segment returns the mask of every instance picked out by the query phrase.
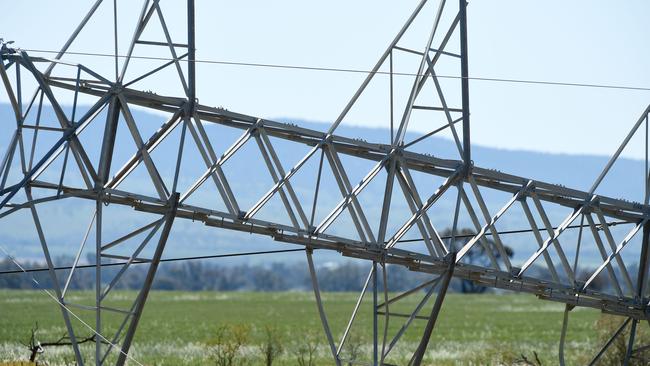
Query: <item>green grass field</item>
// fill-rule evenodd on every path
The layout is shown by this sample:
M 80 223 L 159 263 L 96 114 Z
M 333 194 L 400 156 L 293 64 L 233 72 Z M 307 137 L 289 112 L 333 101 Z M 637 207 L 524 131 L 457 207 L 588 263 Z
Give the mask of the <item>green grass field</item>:
M 301 348 L 310 342 L 318 344 L 316 365 L 332 365 L 312 293 L 306 292 L 262 293 L 222 292 L 153 292 L 145 309 L 132 354 L 135 359 L 147 365 L 217 365 L 214 349 L 218 348 L 220 331 L 237 331 L 244 336 L 245 345 L 240 350 L 236 364 L 256 365 L 264 362 L 258 345 L 265 343 L 267 327 L 283 346 L 283 353 L 274 365 L 295 365 Z M 533 361 L 535 351 L 544 365 L 557 365 L 557 349 L 564 305 L 536 299 L 528 295 L 470 295 L 450 294 L 447 298 L 432 337 L 425 361 L 431 365 L 478 364 L 513 364 L 522 355 Z M 0 362 L 25 359 L 29 353 L 22 344 L 28 341 L 31 328 L 38 322 L 37 338 L 40 342 L 57 340 L 65 331 L 60 312 L 55 303 L 41 291 L 12 291 L 2 290 L 0 294 Z M 602 342 L 602 315 L 596 310 L 577 309 L 572 312 L 566 352 L 571 364 L 582 364 L 589 359 L 597 345 Z M 344 358 L 356 352 L 358 361 L 370 361 L 371 327 L 370 296 L 366 298 L 350 338 L 349 345 L 343 352 Z M 323 298 L 335 338 L 340 338 L 356 300 L 356 293 L 325 293 Z M 386 361 L 398 365 L 406 364 L 427 321 L 415 320 L 398 345 Z M 47 348 L 39 358 L 51 365 L 74 363 L 70 347 Z M 390 313 L 408 313 L 416 304 L 419 298 L 407 298 L 390 306 Z M 126 307 L 135 296 L 135 292 L 119 292 L 105 306 Z M 91 305 L 94 297 L 92 292 L 77 292 L 68 294 L 68 302 Z M 118 326 L 119 316 L 107 312 L 102 329 L 112 331 Z M 405 318 L 392 316 L 389 321 L 389 340 L 405 322 Z M 94 318 L 89 312 L 73 307 L 74 312 L 94 326 Z M 90 331 L 75 321 L 79 336 L 90 336 Z M 94 344 L 83 345 L 83 353 L 94 354 Z M 430 311 L 427 306 L 420 314 L 425 315 Z M 383 317 L 379 325 L 383 335 Z

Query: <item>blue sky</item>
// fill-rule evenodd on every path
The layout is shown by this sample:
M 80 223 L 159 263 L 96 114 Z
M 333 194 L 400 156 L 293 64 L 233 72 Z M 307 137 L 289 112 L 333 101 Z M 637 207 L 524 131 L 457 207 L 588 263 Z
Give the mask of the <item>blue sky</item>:
M 650 29 L 647 19 L 650 3 L 642 1 L 497 1 L 475 0 L 468 6 L 470 76 L 624 85 L 650 87 L 648 38 Z M 361 69 L 370 69 L 418 1 L 365 0 L 316 2 L 292 0 L 262 1 L 219 1 L 197 0 L 197 59 Z M 611 154 L 650 101 L 650 92 L 530 85 L 472 81 L 470 85 L 472 118 L 472 140 L 478 144 L 509 149 L 523 149 L 561 153 Z M 224 107 L 239 112 L 270 118 L 288 117 L 326 122 L 334 120 L 365 75 L 357 74 L 287 70 L 199 64 L 198 95 L 201 103 Z M 90 1 L 47 2 L 30 0 L 5 3 L 0 37 L 17 41 L 16 46 L 28 49 L 58 49 L 90 6 Z M 92 24 L 72 47 L 73 51 L 112 52 L 112 1 L 107 0 L 98 11 Z M 141 4 L 137 1 L 118 1 L 120 25 L 120 54 L 124 52 Z M 175 41 L 180 42 L 185 25 L 184 1 L 161 1 Z M 350 123 L 380 127 L 373 104 L 361 106 Z M 73 56 L 67 59 L 90 65 L 110 76 L 111 59 Z M 163 93 L 170 90 L 169 79 L 161 78 L 149 87 Z M 437 1 L 431 0 L 430 7 L 419 30 L 426 30 L 428 19 L 432 21 Z M 628 156 L 641 158 L 643 147 L 639 143 L 624 153 Z M 427 35 L 422 31 L 419 39 L 423 45 Z M 409 68 L 395 70 L 402 72 L 417 71 Z M 428 127 L 415 125 L 424 132 Z M 134 63 L 134 71 L 142 66 Z

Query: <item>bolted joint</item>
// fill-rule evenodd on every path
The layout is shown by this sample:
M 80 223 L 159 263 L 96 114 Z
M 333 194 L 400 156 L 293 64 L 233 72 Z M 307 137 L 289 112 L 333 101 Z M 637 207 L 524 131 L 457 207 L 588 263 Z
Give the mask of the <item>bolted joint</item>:
M 240 210 L 238 213 L 237 218 L 238 220 L 243 221 L 244 221 L 247 214 L 247 212 L 245 211 Z
M 183 105 L 183 113 L 186 118 L 190 118 L 194 116 L 197 110 L 198 102 L 198 98 L 193 98 L 195 99 L 188 99 Z
M 11 54 L 16 54 L 17 52 L 15 48 L 7 46 L 14 43 L 14 41 L 6 41 L 2 38 L 0 38 L 0 55 Z

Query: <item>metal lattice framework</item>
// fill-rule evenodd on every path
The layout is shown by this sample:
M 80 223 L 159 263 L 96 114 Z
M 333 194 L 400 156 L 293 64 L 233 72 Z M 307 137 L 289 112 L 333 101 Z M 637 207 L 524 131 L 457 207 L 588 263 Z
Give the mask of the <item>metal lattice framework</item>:
M 441 1 L 432 16 L 423 14 L 428 0 L 419 4 L 330 128 L 323 132 L 198 104 L 196 93 L 194 22 L 194 0 L 188 1 L 186 44 L 173 40 L 158 0 L 145 0 L 128 51 L 119 71 L 116 47 L 115 78 L 102 76 L 88 66 L 60 61 L 73 42 L 91 20 L 103 1 L 96 2 L 54 59 L 30 56 L 27 52 L 2 43 L 0 76 L 15 115 L 15 128 L 0 166 L 0 221 L 22 212 L 29 213 L 46 261 L 56 297 L 79 365 L 90 363 L 80 352 L 71 309 L 95 314 L 94 329 L 105 342 L 95 342 L 94 364 L 116 359 L 119 366 L 125 363 L 173 223 L 181 218 L 211 227 L 269 236 L 275 241 L 305 246 L 318 310 L 335 364 L 343 364 L 342 350 L 367 291 L 373 292 L 373 365 L 388 363 L 393 349 L 414 320 L 424 318 L 428 323 L 410 362 L 417 366 L 422 359 L 451 278 L 467 279 L 483 286 L 536 294 L 539 298 L 567 304 L 559 353 L 561 363 L 569 313 L 574 307 L 589 307 L 625 317 L 624 323 L 593 361 L 598 359 L 625 326 L 632 325 L 628 358 L 635 354 L 634 331 L 639 320 L 646 320 L 648 305 L 647 271 L 649 222 L 648 193 L 643 204 L 599 195 L 595 192 L 633 136 L 648 119 L 648 107 L 589 191 L 582 191 L 474 166 L 471 159 L 467 42 L 466 1 L 451 4 Z M 331 331 L 321 298 L 313 253 L 314 248 L 330 250 L 372 263 L 363 290 L 340 339 Z M 86 201 L 95 204 L 91 220 L 68 277 L 62 280 L 55 271 L 39 206 L 62 200 Z M 388 69 L 390 81 L 390 143 L 375 143 L 337 135 L 337 129 L 380 71 Z M 267 169 L 253 173 L 273 182 L 250 208 L 242 204 L 252 193 L 235 191 L 223 167 L 247 145 L 256 146 Z M 93 306 L 74 304 L 65 297 L 90 231 L 95 237 L 96 300 Z M 512 265 L 498 227 L 500 218 L 512 213 L 525 216 L 536 250 L 532 251 L 520 267 Z M 130 308 L 115 308 L 104 305 L 123 275 L 134 262 L 147 262 L 149 267 L 137 299 Z M 577 245 L 565 243 L 563 233 L 580 220 L 580 240 L 590 235 L 603 261 L 582 280 L 577 274 L 578 251 L 572 264 L 570 253 Z M 158 217 L 154 220 L 109 241 L 102 235 L 108 209 L 121 206 L 131 207 L 141 213 Z M 403 53 L 417 58 L 419 65 L 401 109 L 393 106 L 393 58 Z M 130 80 L 126 75 L 135 48 L 147 46 L 168 50 L 172 60 Z M 411 271 L 431 274 L 431 279 L 406 292 L 390 298 L 386 265 L 404 266 Z M 441 130 L 451 134 L 460 158 L 444 159 L 418 152 L 413 148 Z M 176 70 L 183 96 L 163 96 L 135 87 L 165 70 Z M 451 239 L 442 236 L 429 216 L 442 196 L 453 196 L 455 207 Z M 409 123 L 415 110 L 435 113 L 445 121 L 441 127 L 408 142 Z M 385 188 L 378 223 L 372 223 L 359 196 L 370 183 L 378 181 Z M 316 221 L 323 175 L 330 174 L 342 196 L 333 209 Z M 419 51 L 401 45 L 402 38 L 416 19 L 429 16 L 434 22 Z M 143 128 L 131 111 L 134 106 L 166 113 L 170 117 L 149 136 L 142 136 Z M 205 166 L 204 173 L 183 185 L 183 153 L 187 145 L 193 145 Z M 291 180 L 311 162 L 317 162 L 315 185 L 309 189 L 310 202 L 297 193 Z M 441 59 L 456 64 L 461 76 L 451 88 L 436 77 L 436 68 Z M 135 144 L 123 166 L 114 160 L 117 151 L 130 148 L 116 143 L 118 125 L 127 128 Z M 355 186 L 341 158 L 367 161 L 374 165 Z M 459 248 L 452 245 L 462 210 L 477 231 Z M 424 290 L 424 297 L 408 315 L 391 313 L 389 305 Z M 221 152 L 209 130 L 214 125 L 242 133 Z M 131 174 L 143 167 L 151 187 L 145 192 L 135 192 L 123 187 Z M 291 166 L 283 161 L 274 147 L 281 142 L 308 151 Z M 209 185 L 223 204 L 222 208 L 191 200 L 197 191 Z M 103 282 L 103 265 L 108 258 L 127 261 L 113 279 Z M 621 254 L 636 235 L 643 238 L 634 255 L 636 274 Z M 488 191 L 510 196 L 498 210 L 491 211 L 483 198 Z M 152 155 L 161 145 L 176 152 L 168 170 Z M 279 199 L 285 212 L 276 212 L 277 221 L 258 217 L 273 199 Z M 163 38 L 162 42 L 140 39 L 153 21 L 159 22 Z M 475 246 L 484 246 L 490 261 L 479 265 L 466 259 Z M 91 125 L 102 126 L 102 141 L 83 142 L 80 136 Z M 346 214 L 355 232 L 343 236 L 329 232 Z M 389 214 L 397 199 L 410 210 L 409 218 L 400 221 Z M 101 326 L 106 313 L 123 317 L 120 328 L 108 331 Z M 116 255 L 113 250 L 135 237 L 139 243 L 126 255 Z M 571 213 L 555 224 L 547 211 L 559 206 Z M 415 233 L 423 244 L 419 250 L 403 243 L 408 233 Z M 404 322 L 399 332 L 388 337 L 388 318 Z M 628 229 L 622 239 L 616 239 L 610 228 L 614 223 Z M 96 101 L 87 108 L 76 104 L 80 93 Z M 23 97 L 27 82 L 36 83 L 36 91 L 28 98 Z M 40 116 L 44 107 L 53 109 L 55 122 Z M 592 287 L 597 280 L 606 281 L 611 292 Z M 89 151 L 99 146 L 99 158 L 94 162 Z M 421 195 L 432 183 L 437 186 L 431 195 Z M 427 303 L 433 302 L 430 314 L 421 314 Z M 72 100 L 72 108 L 68 111 L 61 105 Z M 459 53 L 450 50 L 455 39 Z M 421 104 L 436 99 L 440 105 Z M 429 87 L 434 96 L 422 94 Z M 457 100 L 461 105 L 455 108 L 450 101 Z M 3 120 L 6 133 L 12 129 Z

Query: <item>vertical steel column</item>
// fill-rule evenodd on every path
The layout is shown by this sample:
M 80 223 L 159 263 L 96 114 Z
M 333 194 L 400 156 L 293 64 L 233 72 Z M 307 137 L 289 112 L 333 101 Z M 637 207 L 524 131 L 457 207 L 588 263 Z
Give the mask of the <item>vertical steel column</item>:
M 650 222 L 644 223 L 642 238 L 642 245 L 639 266 L 639 270 L 637 278 L 637 291 L 636 295 L 641 302 L 645 303 L 643 290 L 644 291 L 647 278 L 648 266 L 649 262 L 648 260 L 650 240 Z
M 377 262 L 373 261 L 373 298 L 373 365 L 378 366 L 379 359 L 378 354 L 378 298 L 378 287 L 377 266 Z
M 195 60 L 196 62 L 195 53 L 195 0 L 188 0 L 187 5 L 188 47 L 188 97 L 190 105 L 190 112 L 193 113 L 196 99 L 196 87 Z
M 119 116 L 120 106 L 118 96 L 113 96 L 109 103 L 101 150 L 100 159 L 98 169 L 98 178 L 95 184 L 95 190 L 98 192 L 102 190 L 109 178 L 112 159 Z
M 456 252 L 452 251 L 446 259 L 448 262 L 448 267 L 446 271 L 438 293 L 422 338 L 420 343 L 409 364 L 412 366 L 420 366 L 422 361 L 438 316 L 442 306 L 445 296 L 455 268 L 456 260 Z
M 132 319 L 124 339 L 116 365 L 120 366 L 124 365 L 140 319 L 149 293 L 167 241 L 170 232 L 175 218 L 180 196 L 178 192 L 173 192 L 168 202 L 169 207 L 164 219 L 164 225 L 159 238 L 159 241 L 154 254 L 142 288 L 136 300 L 136 304 L 132 313 Z
M 101 199 L 101 193 L 98 193 L 96 204 L 96 219 L 97 221 L 95 226 L 96 230 L 96 236 L 95 240 L 96 244 L 95 249 L 95 259 L 96 263 L 95 270 L 95 308 L 95 330 L 98 334 L 102 334 L 101 311 L 102 292 L 101 279 L 101 265 L 102 243 L 102 207 L 103 203 Z M 102 362 L 102 344 L 101 340 L 97 338 L 95 344 L 95 365 L 100 366 Z
M 647 279 L 648 265 L 648 249 L 650 237 L 650 223 L 645 223 L 643 229 L 642 240 L 642 244 L 637 281 L 637 286 L 636 297 L 638 302 L 642 304 L 648 320 L 647 303 L 644 298 L 644 291 Z M 636 319 L 633 319 L 629 337 L 628 346 L 625 359 L 623 364 L 627 366 L 631 357 L 633 352 L 637 321 Z
M 101 283 L 101 277 L 102 271 L 101 264 L 102 234 L 102 196 L 104 187 L 109 178 L 114 148 L 118 122 L 119 122 L 120 106 L 118 97 L 114 96 L 109 103 L 100 156 L 97 179 L 95 183 L 97 217 L 96 228 L 95 279 L 95 330 L 98 334 L 102 334 L 101 311 L 102 292 Z M 102 342 L 98 339 L 95 343 L 95 365 L 101 365 Z
M 463 161 L 468 172 L 471 162 L 470 133 L 469 93 L 468 66 L 467 24 L 467 19 L 466 8 L 467 4 L 466 0 L 459 0 L 460 34 L 461 73 L 462 105 L 463 133 Z
M 327 340 L 336 365 L 341 366 L 341 361 L 338 354 L 324 309 L 322 301 L 314 264 L 312 256 L 313 252 L 313 248 L 307 247 L 306 252 L 307 260 L 314 293 L 321 322 L 326 335 Z

